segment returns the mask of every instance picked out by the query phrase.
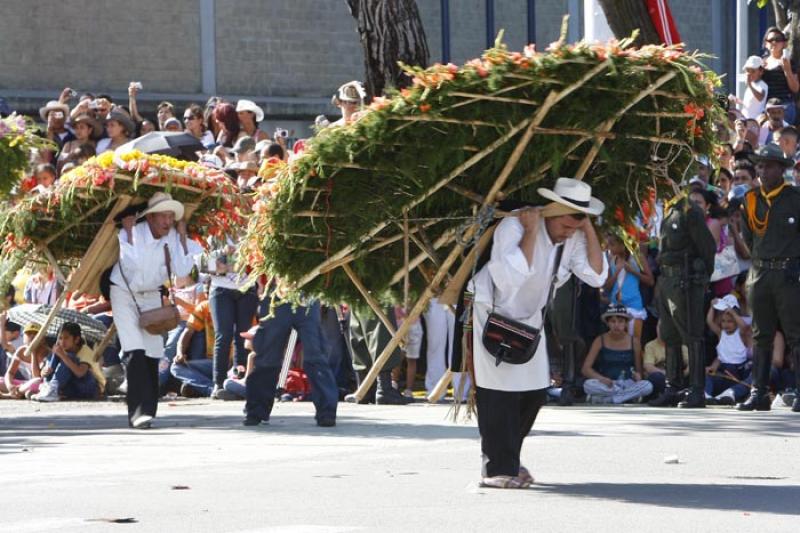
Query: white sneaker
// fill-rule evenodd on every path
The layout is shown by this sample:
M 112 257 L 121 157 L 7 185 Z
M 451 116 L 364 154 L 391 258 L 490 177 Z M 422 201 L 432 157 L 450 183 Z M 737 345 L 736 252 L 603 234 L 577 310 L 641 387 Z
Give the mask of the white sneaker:
M 412 390 L 407 388 L 408 389 L 403 390 L 402 395 L 405 397 L 414 399 L 413 398 L 413 394 Z
M 43 383 L 40 387 L 40 391 L 31 397 L 32 400 L 42 402 L 54 402 L 59 401 L 59 386 L 57 381 L 54 379 L 49 382 Z
M 134 420 L 133 420 L 132 424 L 133 428 L 138 429 L 145 429 L 150 427 L 153 417 L 149 415 L 141 415 Z

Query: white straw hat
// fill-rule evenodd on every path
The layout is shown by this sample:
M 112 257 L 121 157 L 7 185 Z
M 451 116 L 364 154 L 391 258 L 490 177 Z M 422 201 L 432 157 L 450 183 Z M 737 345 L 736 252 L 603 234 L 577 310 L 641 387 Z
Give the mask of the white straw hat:
M 150 199 L 148 202 L 148 208 L 139 216 L 143 217 L 148 214 L 152 213 L 167 212 L 172 211 L 175 215 L 175 219 L 179 220 L 183 219 L 184 213 L 184 206 L 179 201 L 173 200 L 170 194 L 162 192 L 156 192 Z
M 591 215 L 598 215 L 602 213 L 605 206 L 600 200 L 591 196 L 592 191 L 591 186 L 584 182 L 576 179 L 562 177 L 557 179 L 555 186 L 552 190 L 543 188 L 539 188 L 537 191 L 540 195 L 547 199 L 560 204 L 565 205 L 577 211 Z

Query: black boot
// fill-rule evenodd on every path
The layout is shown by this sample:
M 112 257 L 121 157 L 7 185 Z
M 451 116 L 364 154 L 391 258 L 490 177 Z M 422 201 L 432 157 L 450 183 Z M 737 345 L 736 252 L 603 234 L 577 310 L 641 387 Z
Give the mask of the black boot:
M 704 341 L 692 341 L 689 346 L 689 374 L 690 390 L 685 400 L 678 403 L 679 408 L 705 408 L 705 345 Z
M 666 356 L 665 362 L 666 384 L 665 390 L 656 398 L 648 402 L 648 405 L 654 407 L 675 407 L 678 403 L 678 393 L 682 386 L 683 361 L 682 354 L 682 348 L 680 345 L 674 346 L 667 345 L 665 348 Z
M 392 386 L 391 377 L 391 371 L 383 371 L 378 374 L 377 383 L 377 389 L 375 397 L 375 403 L 379 405 L 405 405 L 413 402 L 413 399 L 404 396 Z
M 737 410 L 742 411 L 769 411 L 771 408 L 771 404 L 769 392 L 769 383 L 772 355 L 772 351 L 771 347 L 765 348 L 755 347 L 753 361 L 753 386 L 750 397 L 744 402 L 737 405 Z
M 576 353 L 576 347 L 574 342 L 567 342 L 562 349 L 563 359 L 563 365 L 562 372 L 563 380 L 561 393 L 558 402 L 559 406 L 572 406 L 574 402 L 574 394 L 573 389 L 575 381 Z

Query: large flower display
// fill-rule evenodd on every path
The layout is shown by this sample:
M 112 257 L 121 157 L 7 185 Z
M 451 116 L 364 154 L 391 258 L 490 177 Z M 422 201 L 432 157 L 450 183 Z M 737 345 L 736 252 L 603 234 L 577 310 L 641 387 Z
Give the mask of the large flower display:
M 307 145 L 304 154 L 287 165 L 271 169 L 270 178 L 258 192 L 242 258 L 256 273 L 279 277 L 296 293 L 336 301 L 357 301 L 361 296 L 351 282 L 355 274 L 375 297 L 396 301 L 409 269 L 412 292 L 424 286 L 426 271 L 435 270 L 470 223 L 474 222 L 486 195 L 499 183 L 495 199 L 544 203 L 535 191 L 562 176 L 584 178 L 609 208 L 607 221 L 629 221 L 642 216 L 643 206 L 655 195 L 661 198 L 673 195 L 672 181 L 681 182 L 696 154 L 712 154 L 715 142 L 713 122 L 723 116 L 714 96 L 717 77 L 704 69 L 701 55 L 666 46 L 629 47 L 629 40 L 599 44 L 555 42 L 543 53 L 530 46 L 521 52 L 510 52 L 502 43 L 462 66 L 437 64 L 428 69 L 406 68 L 414 85 L 375 100 L 354 124 L 321 130 Z
M 30 118 L 13 114 L 5 118 L 0 118 L 0 198 L 5 197 L 22 181 L 24 172 L 29 164 L 32 151 L 50 148 L 56 148 L 54 144 L 39 135 L 39 129 Z

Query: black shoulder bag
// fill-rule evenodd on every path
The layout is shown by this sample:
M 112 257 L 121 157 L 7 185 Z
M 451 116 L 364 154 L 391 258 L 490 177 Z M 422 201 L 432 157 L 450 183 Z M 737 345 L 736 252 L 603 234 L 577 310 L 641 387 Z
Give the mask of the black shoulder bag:
M 541 337 L 541 330 L 515 320 L 505 317 L 494 311 L 495 306 L 494 285 L 492 280 L 492 311 L 489 315 L 485 324 L 482 338 L 482 342 L 485 348 L 495 359 L 495 365 L 499 366 L 503 362 L 516 365 L 524 364 L 531 360 L 535 354 Z M 564 245 L 560 245 L 557 249 L 554 268 L 549 288 L 547 301 L 542 310 L 542 327 L 548 310 L 552 302 L 557 274 L 560 266 Z

